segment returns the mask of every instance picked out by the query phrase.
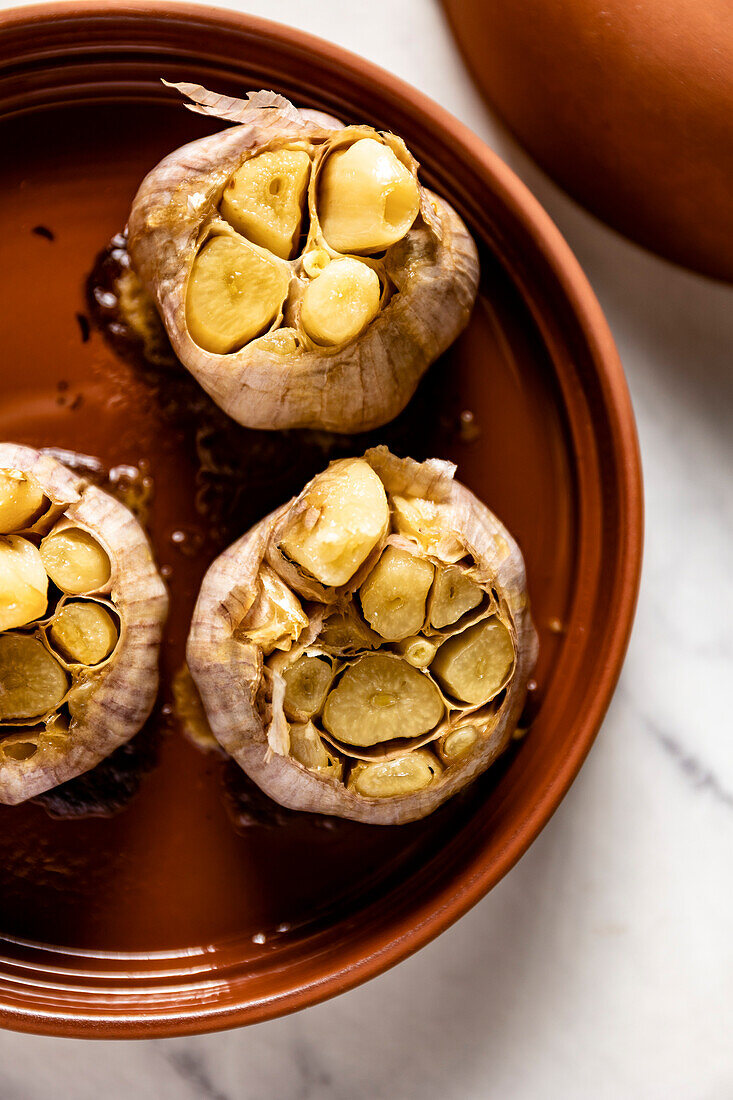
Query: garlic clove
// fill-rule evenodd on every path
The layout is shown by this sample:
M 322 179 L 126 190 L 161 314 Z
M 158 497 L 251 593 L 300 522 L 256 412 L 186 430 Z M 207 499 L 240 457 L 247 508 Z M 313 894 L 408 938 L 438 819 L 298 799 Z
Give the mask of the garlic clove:
M 58 706 L 66 695 L 69 685 L 69 678 L 62 667 L 37 638 L 26 635 L 8 633 L 0 635 L 0 721 L 22 720 L 41 717 Z
M 192 336 L 198 345 L 208 351 L 220 354 L 231 352 L 259 335 L 270 326 L 278 315 L 287 294 L 290 278 L 288 268 L 266 252 L 242 238 L 221 234 L 212 237 L 205 243 L 193 262 L 186 298 L 186 318 Z
M 420 204 L 418 186 L 412 174 L 387 145 L 371 137 L 358 140 L 346 148 L 338 149 L 327 157 L 320 177 L 318 209 L 324 237 L 332 248 L 343 253 L 365 254 L 378 252 L 396 243 L 406 235 L 418 215 Z
M 434 567 L 430 562 L 389 545 L 360 589 L 361 604 L 365 619 L 387 641 L 400 641 L 418 632 L 424 624 L 426 600 L 433 581 Z
M 292 724 L 290 728 L 290 755 L 299 763 L 309 770 L 322 773 L 331 779 L 341 780 L 343 772 L 343 764 L 336 755 L 328 750 L 312 722 Z
M 465 756 L 474 748 L 479 737 L 479 731 L 475 724 L 466 724 L 455 728 L 444 738 L 440 747 L 441 758 L 447 763 L 453 763 Z
M 322 272 L 307 285 L 301 303 L 301 322 L 306 333 L 315 343 L 327 346 L 337 346 L 351 341 L 363 331 L 379 310 L 381 293 L 379 277 L 371 267 L 355 259 L 346 258 L 330 262 Z
M 310 174 L 311 160 L 307 152 L 300 150 L 285 149 L 260 153 L 247 160 L 229 179 L 224 189 L 220 207 L 221 214 L 237 232 L 255 244 L 283 259 L 289 259 L 299 235 L 305 197 Z
M 42 511 L 47 503 L 43 490 L 35 481 L 17 469 L 2 469 L 0 473 L 0 534 L 10 533 L 21 530 L 31 525 Z
M 443 769 L 438 760 L 427 750 L 418 750 L 387 760 L 373 763 L 359 762 L 351 771 L 348 782 L 348 788 L 364 798 L 394 798 L 417 793 L 431 786 L 441 774 Z
M 120 634 L 115 620 L 105 607 L 95 602 L 85 601 L 64 604 L 57 612 L 48 631 L 48 637 L 55 650 L 68 661 L 88 666 L 97 665 L 107 658 L 117 643 Z
M 47 593 L 48 579 L 42 558 L 36 546 L 20 535 L 0 536 L 0 630 L 6 630 L 22 626 L 42 617 L 46 610 L 48 601 Z
M 479 606 L 484 598 L 484 593 L 480 586 L 462 570 L 452 565 L 437 570 L 430 600 L 430 624 L 437 629 L 451 625 L 459 620 L 463 615 Z
M 362 656 L 346 669 L 327 698 L 323 710 L 323 726 L 336 740 L 346 745 L 371 746 L 397 738 L 412 738 L 422 735 L 437 726 L 443 716 L 444 706 L 440 693 L 430 678 L 396 656 L 377 653 Z
M 313 480 L 299 501 L 299 509 L 281 538 L 280 547 L 289 557 L 324 585 L 339 586 L 347 583 L 379 542 L 389 522 L 389 509 L 384 488 L 380 480 L 367 463 L 357 459 L 336 462 Z
M 467 551 L 450 527 L 450 514 L 442 503 L 419 497 L 408 497 L 395 493 L 391 498 L 394 525 L 397 532 L 414 540 L 425 552 L 446 562 L 456 562 L 465 556 Z
M 394 648 L 407 662 L 417 668 L 427 668 L 432 661 L 437 651 L 438 643 L 434 640 L 420 635 L 416 635 L 396 642 Z
M 48 575 L 61 591 L 74 595 L 98 591 L 105 587 L 111 575 L 111 565 L 108 553 L 88 531 L 72 527 L 64 527 L 50 533 L 40 544 L 40 557 Z
M 475 624 L 464 631 L 451 637 L 441 645 L 429 668 L 443 689 L 456 699 L 471 705 L 485 704 L 496 695 L 504 685 L 513 665 L 515 653 L 511 636 L 505 625 L 495 616 Z
M 287 651 L 298 638 L 303 629 L 308 625 L 308 620 L 299 601 L 271 568 L 263 566 L 260 576 L 257 596 L 239 628 L 237 635 L 251 644 L 260 647 L 266 656 L 276 649 Z
M 291 717 L 301 717 L 310 718 L 321 710 L 333 678 L 332 664 L 327 658 L 315 655 L 311 656 L 304 654 L 296 661 L 284 669 L 282 673 L 285 684 L 284 707 L 285 713 Z

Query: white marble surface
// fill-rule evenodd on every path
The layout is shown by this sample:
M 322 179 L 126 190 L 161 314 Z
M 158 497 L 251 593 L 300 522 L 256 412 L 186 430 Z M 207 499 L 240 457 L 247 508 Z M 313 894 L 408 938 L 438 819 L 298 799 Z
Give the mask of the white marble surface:
M 225 1034 L 180 1040 L 97 1044 L 0 1034 L 0 1097 L 4 1100 L 136 1099 L 287 1100 L 480 1100 L 721 1100 L 733 1096 L 733 1003 L 731 849 L 733 814 L 733 742 L 728 690 L 733 672 L 733 291 L 676 269 L 619 238 L 575 206 L 539 173 L 481 104 L 452 41 L 436 0 L 250 0 L 229 5 L 310 29 L 376 61 L 439 100 L 504 156 L 550 211 L 580 258 L 605 309 L 625 365 L 638 419 L 646 483 L 647 527 L 645 569 L 634 636 L 617 694 L 595 748 L 567 798 L 532 849 L 493 893 L 429 948 L 368 985 L 292 1017 Z

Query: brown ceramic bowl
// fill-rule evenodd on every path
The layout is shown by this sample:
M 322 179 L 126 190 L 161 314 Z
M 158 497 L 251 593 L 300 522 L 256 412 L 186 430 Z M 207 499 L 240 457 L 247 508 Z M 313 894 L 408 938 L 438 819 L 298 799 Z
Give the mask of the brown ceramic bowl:
M 733 282 L 733 5 L 727 0 L 508 0 L 442 0 L 458 42 L 480 88 L 533 157 L 567 191 L 605 221 L 638 242 L 668 258 L 706 274 Z
M 634 423 L 623 373 L 602 313 L 580 268 L 553 224 L 511 171 L 461 124 L 394 77 L 324 42 L 260 20 L 184 5 L 96 3 L 32 7 L 1 17 L 0 114 L 3 147 L 18 150 L 4 170 L 0 212 L 3 369 L 0 437 L 91 454 L 128 480 L 140 467 L 155 485 L 148 521 L 159 561 L 169 576 L 173 610 L 164 651 L 161 708 L 128 752 L 42 803 L 0 808 L 0 1023 L 11 1028 L 64 1035 L 122 1037 L 182 1034 L 252 1022 L 306 1006 L 373 976 L 428 942 L 475 903 L 508 871 L 543 827 L 570 785 L 598 730 L 620 670 L 635 604 L 641 557 L 641 479 Z M 110 309 L 102 266 L 87 295 L 87 277 L 106 241 L 123 225 L 137 182 L 164 153 L 215 125 L 187 112 L 159 81 L 161 75 L 236 93 L 262 86 L 276 88 L 300 103 L 397 131 L 418 156 L 427 184 L 450 196 L 480 242 L 483 280 L 476 312 L 464 337 L 433 370 L 403 418 L 376 434 L 397 449 L 455 459 L 462 479 L 504 518 L 524 549 L 542 650 L 527 716 L 532 730 L 485 777 L 426 821 L 390 829 L 279 811 L 248 786 L 239 770 L 186 740 L 171 710 L 171 679 L 182 660 L 187 627 L 200 578 L 220 545 L 298 487 L 326 459 L 324 440 L 249 432 L 224 424 L 177 371 L 144 372 L 115 328 L 107 341 L 92 321 Z M 218 442 L 217 474 L 206 473 Z M 205 516 L 225 513 L 222 529 Z M 363 439 L 340 444 L 361 451 Z

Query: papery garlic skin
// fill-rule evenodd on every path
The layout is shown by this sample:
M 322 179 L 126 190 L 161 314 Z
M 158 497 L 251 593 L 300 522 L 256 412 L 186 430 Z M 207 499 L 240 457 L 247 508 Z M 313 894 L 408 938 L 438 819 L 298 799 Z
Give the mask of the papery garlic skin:
M 227 100 L 222 116 L 219 98 L 195 85 L 180 85 L 201 112 L 240 124 L 175 150 L 146 176 L 134 200 L 129 220 L 129 249 L 136 271 L 155 302 L 176 355 L 210 395 L 236 421 L 252 428 L 275 429 L 308 427 L 340 432 L 364 431 L 390 421 L 404 408 L 430 364 L 453 342 L 466 325 L 478 290 L 477 249 L 466 227 L 448 203 L 419 184 L 416 163 L 400 138 L 362 126 L 343 127 L 335 120 L 297 109 L 273 93 L 251 93 L 246 101 Z M 261 278 L 243 261 L 248 248 L 270 256 L 271 276 Z M 297 165 L 279 211 L 283 175 L 277 160 L 287 156 Z M 296 226 L 305 169 L 308 174 L 307 209 Z M 206 264 L 213 248 L 232 252 L 219 266 Z M 341 310 L 333 307 L 340 295 L 350 303 Z M 249 315 L 247 301 L 262 307 Z M 230 244 L 216 244 L 222 232 Z M 276 339 L 286 329 L 288 340 Z
M 453 477 L 454 467 L 444 461 L 399 459 L 381 446 L 356 459 L 339 460 L 318 476 L 297 497 L 260 522 L 213 563 L 204 580 L 192 621 L 186 655 L 216 739 L 258 785 L 281 805 L 377 824 L 398 824 L 426 816 L 485 770 L 509 744 L 520 716 L 537 651 L 537 640 L 529 612 L 524 564 L 517 545 L 497 518 Z M 330 551 L 347 544 L 356 532 L 337 523 L 339 485 L 343 515 L 359 515 L 348 492 L 350 471 L 356 471 L 355 486 L 365 465 L 378 480 L 389 504 L 389 523 L 373 542 L 378 523 L 371 524 L 370 550 L 351 559 L 334 585 L 323 584 L 311 571 L 322 572 L 317 551 L 299 566 L 280 551 L 308 516 L 307 529 L 316 530 L 325 510 L 338 530 Z M 296 643 L 266 655 L 257 646 L 243 644 L 235 623 L 255 594 L 261 573 L 273 568 L 301 599 L 310 619 Z M 417 598 L 419 617 L 409 637 L 390 640 L 372 628 L 382 620 L 379 604 L 412 596 L 400 580 L 403 567 Z M 429 551 L 423 546 L 424 530 L 411 539 L 404 532 L 405 500 L 411 514 L 429 515 Z M 455 621 L 438 629 L 430 623 L 433 608 Z M 375 600 L 370 626 L 361 616 L 369 613 L 363 594 L 371 589 Z M 441 680 L 452 689 L 476 696 L 474 702 L 443 692 Z M 339 769 L 319 765 L 327 756 Z M 301 674 L 306 676 L 304 690 L 298 695 Z M 320 674 L 309 681 L 309 668 Z
M 154 563 L 148 541 L 136 518 L 124 505 L 42 451 L 10 443 L 0 444 L 0 470 L 19 470 L 41 489 L 42 507 L 29 515 L 31 502 L 20 513 L 0 510 L 0 543 L 18 539 L 28 544 L 46 587 L 50 576 L 57 587 L 50 604 L 45 596 L 19 630 L 0 624 L 0 803 L 17 804 L 89 770 L 139 731 L 153 707 L 158 685 L 158 657 L 168 596 Z M 21 537 L 1 532 L 8 519 L 16 523 L 34 520 Z

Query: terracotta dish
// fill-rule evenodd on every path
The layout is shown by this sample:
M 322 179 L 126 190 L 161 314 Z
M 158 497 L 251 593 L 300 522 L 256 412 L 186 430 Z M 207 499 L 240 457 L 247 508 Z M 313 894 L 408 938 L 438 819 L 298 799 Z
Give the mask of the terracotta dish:
M 634 610 L 641 559 L 641 478 L 633 417 L 622 371 L 605 320 L 581 270 L 553 224 L 511 171 L 460 123 L 394 77 L 326 43 L 266 22 L 198 6 L 100 3 L 46 5 L 5 14 L 0 42 L 0 125 L 4 147 L 20 150 L 4 171 L 0 226 L 6 256 L 1 272 L 3 362 L 0 438 L 55 450 L 61 460 L 136 504 L 172 598 L 163 649 L 159 705 L 141 735 L 97 769 L 37 801 L 0 809 L 0 1023 L 10 1028 L 63 1035 L 124 1037 L 184 1034 L 263 1020 L 339 993 L 405 957 L 456 920 L 507 872 L 542 828 L 570 785 L 598 730 L 621 666 Z M 235 765 L 212 749 L 182 667 L 187 632 L 202 577 L 216 556 L 329 462 L 379 444 L 422 461 L 431 454 L 457 463 L 459 479 L 503 519 L 523 551 L 540 648 L 521 727 L 531 730 L 484 775 L 426 819 L 392 828 L 285 810 L 266 799 Z M 232 95 L 272 87 L 296 103 L 400 133 L 419 160 L 425 185 L 450 199 L 478 241 L 482 276 L 476 308 L 464 336 L 430 370 L 404 413 L 391 425 L 356 439 L 319 433 L 246 431 L 225 416 L 176 362 L 164 341 L 146 346 L 146 367 L 135 335 L 119 321 L 118 306 L 128 257 L 121 231 L 140 179 L 169 150 L 212 131 L 212 122 L 184 111 L 159 77 L 200 82 Z
M 522 4 L 497 0 L 444 0 L 445 9 L 467 62 L 481 90 L 539 164 L 570 193 L 593 212 L 636 241 L 677 262 L 717 278 L 733 280 L 733 8 L 727 0 L 565 0 L 526 0 Z

